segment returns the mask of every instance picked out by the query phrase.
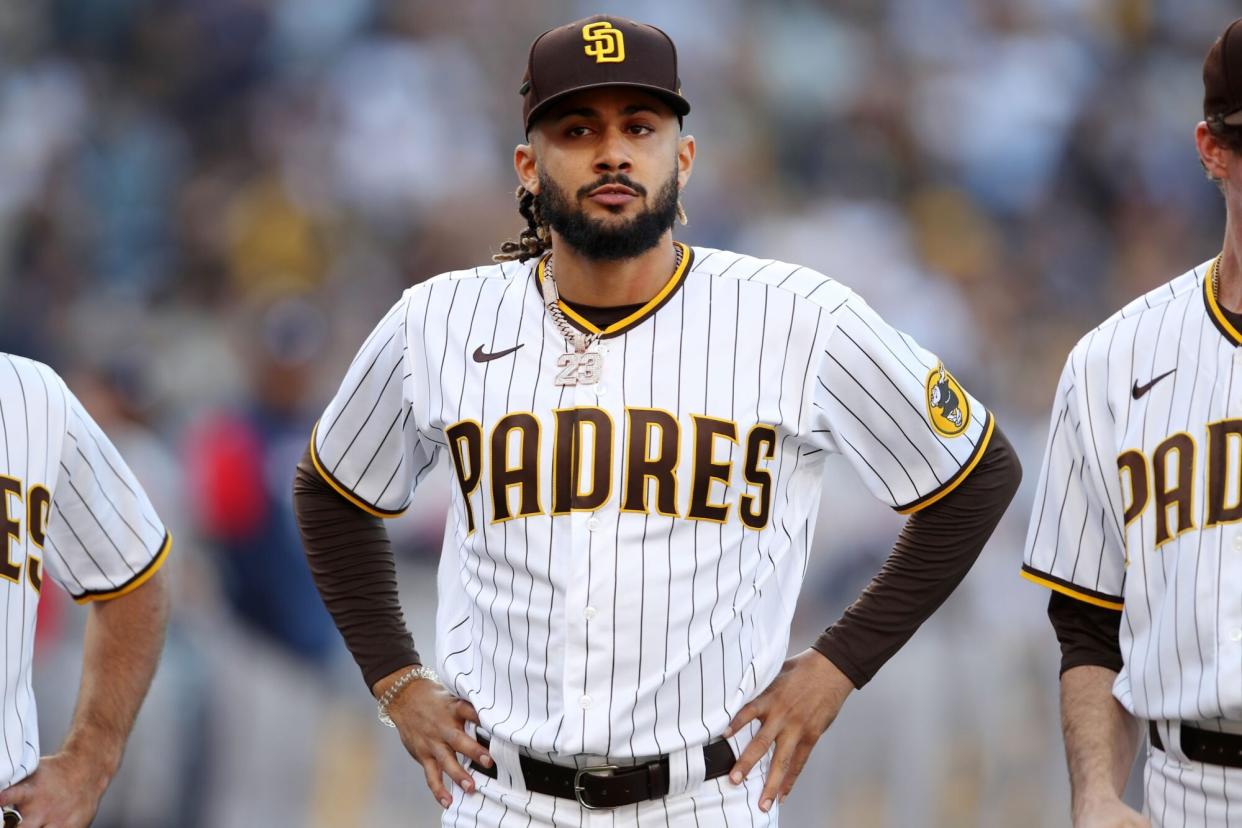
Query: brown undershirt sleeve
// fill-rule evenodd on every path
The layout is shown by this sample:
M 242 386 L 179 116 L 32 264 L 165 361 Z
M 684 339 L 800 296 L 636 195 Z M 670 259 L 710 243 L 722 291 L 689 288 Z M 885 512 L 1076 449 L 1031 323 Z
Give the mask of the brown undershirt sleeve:
M 422 663 L 406 626 L 399 601 L 395 560 L 384 521 L 351 504 L 328 484 L 315 469 L 308 450 L 298 464 L 294 482 L 294 509 L 312 576 L 323 601 L 370 688 L 383 677 L 405 666 Z
M 1119 634 L 1122 611 L 1092 605 L 1052 590 L 1047 612 L 1061 646 L 1062 658 L 1060 674 L 1076 666 L 1095 665 L 1120 673 L 1123 663 L 1119 640 Z
M 938 501 L 911 515 L 881 570 L 839 620 L 823 632 L 811 647 L 832 661 L 858 689 L 865 685 L 946 599 L 966 575 L 1002 517 L 1021 480 L 1021 467 L 1012 446 L 997 427 L 977 466 L 954 489 Z

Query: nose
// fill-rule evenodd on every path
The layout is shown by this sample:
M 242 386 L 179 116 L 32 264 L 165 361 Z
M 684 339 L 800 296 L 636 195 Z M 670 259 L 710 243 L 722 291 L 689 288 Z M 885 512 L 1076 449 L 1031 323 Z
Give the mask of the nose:
M 610 129 L 605 131 L 597 146 L 597 152 L 593 166 L 594 172 L 598 174 L 621 172 L 630 172 L 632 168 L 632 160 L 630 156 L 628 143 L 623 135 L 617 130 Z

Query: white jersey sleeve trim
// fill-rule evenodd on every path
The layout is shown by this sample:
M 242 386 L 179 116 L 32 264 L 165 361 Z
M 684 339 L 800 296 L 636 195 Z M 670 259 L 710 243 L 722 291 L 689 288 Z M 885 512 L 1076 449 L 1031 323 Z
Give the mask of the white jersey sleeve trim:
M 1121 610 L 1128 560 L 1121 524 L 1117 470 L 1111 459 L 1113 417 L 1107 398 L 1108 388 L 1096 378 L 1106 375 L 1100 360 L 1107 357 L 1112 340 L 1097 340 L 1093 334 L 1084 338 L 1067 359 L 1053 404 L 1048 437 L 1026 539 L 1021 574 L 1026 579 L 1088 603 Z
M 976 446 L 971 456 L 954 477 L 936 490 L 906 505 L 895 507 L 897 512 L 904 515 L 913 514 L 937 502 L 958 487 L 969 475 L 981 459 L 989 444 L 995 429 L 995 421 L 990 412 L 986 412 L 986 421 L 983 435 Z
M 119 598 L 136 590 L 147 582 L 160 570 L 167 559 L 172 547 L 172 534 L 166 531 L 163 543 L 157 553 L 146 566 L 127 582 L 114 589 L 90 591 L 72 596 L 77 603 L 82 604 Z
M 320 418 L 311 434 L 311 457 L 316 470 L 329 485 L 353 505 L 373 515 L 385 518 L 401 515 L 410 504 L 420 473 L 415 468 L 427 469 L 435 460 L 436 451 L 423 444 L 411 403 L 414 370 L 411 366 L 409 319 L 414 291 L 406 291 L 370 334 L 355 357 L 338 390 Z M 416 294 L 429 302 L 426 292 Z
M 1065 581 L 1051 574 L 1042 572 L 1024 564 L 1021 569 L 1020 576 L 1026 580 L 1086 603 L 1101 607 L 1120 611 L 1124 609 L 1124 601 L 1122 597 L 1109 595 L 1085 588 Z
M 316 446 L 316 435 L 318 427 L 318 422 L 312 430 L 310 441 L 310 456 L 315 469 L 323 479 L 339 494 L 353 505 L 374 516 L 389 519 L 401 516 L 406 510 L 405 508 L 394 511 L 382 509 L 374 504 L 368 502 L 351 491 L 331 474 L 320 460 Z

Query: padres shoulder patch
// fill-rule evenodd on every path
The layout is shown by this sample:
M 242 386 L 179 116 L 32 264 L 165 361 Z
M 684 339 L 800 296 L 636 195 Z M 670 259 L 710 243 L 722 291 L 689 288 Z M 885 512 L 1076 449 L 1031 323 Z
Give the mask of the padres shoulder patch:
M 955 378 L 940 364 L 928 374 L 925 384 L 927 407 L 930 422 L 937 433 L 945 437 L 956 437 L 965 431 L 970 421 L 970 410 L 968 398 Z

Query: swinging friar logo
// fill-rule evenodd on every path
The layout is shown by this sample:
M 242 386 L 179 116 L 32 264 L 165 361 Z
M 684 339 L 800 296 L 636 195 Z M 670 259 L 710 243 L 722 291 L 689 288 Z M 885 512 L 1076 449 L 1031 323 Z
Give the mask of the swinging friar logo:
M 961 387 L 953 376 L 940 364 L 930 372 L 926 381 L 928 414 L 932 425 L 939 434 L 948 437 L 954 437 L 965 431 L 970 419 L 969 401 Z

